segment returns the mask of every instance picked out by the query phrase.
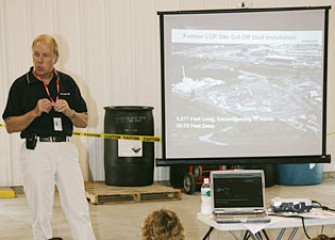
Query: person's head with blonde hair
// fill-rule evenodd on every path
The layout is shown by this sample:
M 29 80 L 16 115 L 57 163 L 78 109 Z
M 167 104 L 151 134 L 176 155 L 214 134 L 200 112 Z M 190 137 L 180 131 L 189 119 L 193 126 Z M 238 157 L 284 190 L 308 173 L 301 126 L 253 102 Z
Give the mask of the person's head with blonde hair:
M 32 48 L 33 52 L 36 45 L 38 42 L 42 42 L 47 44 L 52 47 L 53 52 L 57 57 L 59 56 L 59 52 L 58 45 L 56 41 L 51 35 L 45 34 L 40 34 L 42 35 L 38 35 L 34 40 L 32 44 Z
M 35 76 L 39 76 L 42 79 L 47 81 L 47 83 L 50 81 L 53 75 L 54 69 L 54 64 L 56 64 L 59 56 L 58 46 L 56 41 L 52 36 L 45 34 L 41 34 L 35 38 L 32 44 L 32 55 L 33 59 L 34 71 Z
M 159 209 L 161 210 L 156 210 L 150 213 L 145 219 L 143 223 L 142 230 L 142 240 L 185 240 L 184 228 L 175 212 L 165 209 Z

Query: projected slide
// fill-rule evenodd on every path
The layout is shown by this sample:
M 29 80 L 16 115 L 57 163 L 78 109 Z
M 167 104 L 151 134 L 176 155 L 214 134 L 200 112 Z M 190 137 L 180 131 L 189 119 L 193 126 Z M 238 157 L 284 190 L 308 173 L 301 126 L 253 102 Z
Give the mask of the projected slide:
M 164 80 L 166 154 L 166 158 L 198 158 L 288 156 L 321 155 L 323 141 L 324 61 L 324 10 L 312 11 L 267 12 L 223 14 L 198 14 L 165 16 L 165 82 Z M 313 17 L 313 21 L 304 21 Z

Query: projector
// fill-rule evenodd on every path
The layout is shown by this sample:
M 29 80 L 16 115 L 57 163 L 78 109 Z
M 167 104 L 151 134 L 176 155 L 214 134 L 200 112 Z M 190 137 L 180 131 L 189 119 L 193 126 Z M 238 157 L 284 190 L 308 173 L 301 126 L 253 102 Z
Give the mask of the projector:
M 284 198 L 276 197 L 272 199 L 271 200 L 271 208 L 273 212 L 279 213 L 290 212 L 297 213 L 308 212 L 311 210 L 312 206 L 312 202 L 310 199 L 304 198 Z

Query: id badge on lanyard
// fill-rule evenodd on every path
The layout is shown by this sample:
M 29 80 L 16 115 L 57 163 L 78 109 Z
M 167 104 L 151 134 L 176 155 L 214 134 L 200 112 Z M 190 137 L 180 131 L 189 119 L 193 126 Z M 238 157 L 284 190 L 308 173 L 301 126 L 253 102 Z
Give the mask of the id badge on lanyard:
M 63 131 L 62 122 L 62 118 L 60 117 L 54 117 L 53 120 L 53 125 L 54 131 Z M 55 102 L 53 98 L 52 98 L 49 90 L 47 85 L 45 83 L 38 75 L 34 70 L 34 74 L 38 80 L 40 80 L 43 84 L 46 92 L 50 100 L 54 105 Z M 54 74 L 55 74 L 57 79 L 56 80 L 56 85 L 57 91 L 56 102 L 59 98 L 60 88 L 60 80 L 58 72 L 54 68 Z
M 62 124 L 62 119 L 59 117 L 55 117 L 53 118 L 54 130 L 57 131 L 63 131 Z

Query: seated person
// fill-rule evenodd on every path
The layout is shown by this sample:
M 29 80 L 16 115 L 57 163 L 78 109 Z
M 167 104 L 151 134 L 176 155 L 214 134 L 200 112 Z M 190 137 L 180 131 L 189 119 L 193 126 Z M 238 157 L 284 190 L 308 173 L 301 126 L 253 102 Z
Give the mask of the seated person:
M 142 230 L 142 240 L 185 240 L 184 229 L 180 221 L 175 212 L 169 210 L 163 209 L 162 209 L 151 212 L 145 219 L 143 223 Z

